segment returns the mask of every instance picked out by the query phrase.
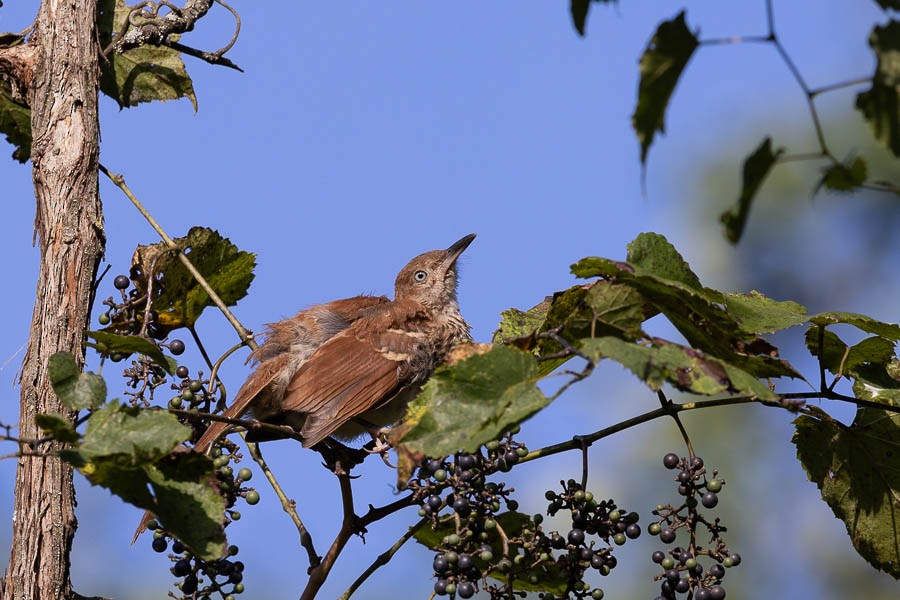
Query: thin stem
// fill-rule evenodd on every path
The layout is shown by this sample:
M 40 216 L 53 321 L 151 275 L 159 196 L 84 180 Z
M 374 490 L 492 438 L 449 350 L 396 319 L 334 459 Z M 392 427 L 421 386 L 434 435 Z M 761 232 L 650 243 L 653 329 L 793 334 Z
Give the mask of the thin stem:
M 314 568 L 320 564 L 321 558 L 315 549 L 312 537 L 298 514 L 295 501 L 288 498 L 283 489 L 275 477 L 262 455 L 258 444 L 248 443 L 244 434 L 241 433 L 251 457 L 261 468 L 266 478 L 280 500 L 283 510 L 288 514 L 298 531 L 301 545 L 307 552 L 310 568 Z
M 315 598 L 328 576 L 335 562 L 352 535 L 358 531 L 358 520 L 353 509 L 353 496 L 350 475 L 342 470 L 336 473 L 341 491 L 343 515 L 342 525 L 331 546 L 321 562 L 310 570 L 310 577 L 301 595 L 299 600 L 311 600 Z
M 243 427 L 247 430 L 262 430 L 276 433 L 280 436 L 302 442 L 303 438 L 294 430 L 288 426 L 275 425 L 260 421 L 244 419 L 234 419 L 215 414 L 197 411 L 171 408 L 167 408 L 168 412 L 181 416 L 191 420 L 204 420 L 220 422 Z
M 809 95 L 814 96 L 843 88 L 872 82 L 872 77 L 861 77 L 823 86 L 809 90 Z
M 692 443 L 680 418 L 677 412 L 672 412 L 671 416 L 675 422 L 682 436 L 688 450 L 690 456 L 692 459 L 695 455 Z M 665 394 L 661 389 L 657 392 L 662 408 L 667 408 L 674 404 Z
M 133 193 L 127 185 L 122 175 L 112 173 L 101 163 L 99 168 L 126 196 L 159 235 L 168 247 L 177 253 L 179 259 L 223 314 L 238 334 L 239 338 L 255 350 L 257 345 L 251 334 L 238 320 L 214 290 L 191 262 L 180 247 L 173 241 L 150 213 L 146 209 Z
M 348 600 L 367 579 L 379 568 L 388 564 L 392 558 L 407 541 L 412 538 L 417 531 L 426 524 L 427 520 L 423 518 L 411 527 L 387 550 L 376 558 L 370 565 L 347 589 L 337 600 Z
M 713 45 L 730 44 L 753 43 L 767 43 L 771 42 L 771 38 L 768 36 L 758 35 L 760 36 L 740 36 L 720 38 L 711 38 L 698 41 L 699 45 Z

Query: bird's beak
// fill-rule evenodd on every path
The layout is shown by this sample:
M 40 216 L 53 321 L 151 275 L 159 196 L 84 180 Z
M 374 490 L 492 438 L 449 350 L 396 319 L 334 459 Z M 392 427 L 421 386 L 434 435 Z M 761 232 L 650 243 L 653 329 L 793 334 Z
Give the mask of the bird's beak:
M 443 262 L 443 267 L 449 270 L 455 263 L 458 258 L 472 242 L 477 235 L 473 233 L 465 236 L 446 249 L 447 255 Z

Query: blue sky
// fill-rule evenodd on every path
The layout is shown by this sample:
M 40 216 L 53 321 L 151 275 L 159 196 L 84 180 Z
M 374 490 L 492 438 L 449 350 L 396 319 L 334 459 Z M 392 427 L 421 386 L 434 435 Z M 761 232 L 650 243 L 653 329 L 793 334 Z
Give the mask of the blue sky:
M 102 162 L 126 181 L 171 235 L 182 235 L 194 224 L 216 228 L 241 248 L 257 253 L 256 280 L 234 312 L 252 330 L 314 303 L 361 293 L 391 293 L 394 275 L 413 255 L 446 246 L 469 231 L 479 236 L 463 257 L 459 301 L 477 340 L 488 341 L 504 308 L 532 306 L 546 295 L 575 283 L 567 267 L 584 255 L 624 257 L 626 243 L 642 230 L 663 233 L 682 251 L 706 284 L 741 292 L 758 286 L 752 261 L 723 242 L 716 217 L 737 195 L 741 154 L 749 153 L 765 135 L 789 131 L 796 153 L 815 149 L 804 99 L 771 47 L 755 45 L 702 47 L 691 61 L 669 107 L 666 135 L 650 150 L 646 197 L 642 196 L 637 142 L 630 128 L 640 55 L 657 22 L 675 15 L 677 5 L 640 1 L 594 6 L 585 40 L 574 34 L 566 2 L 479 2 L 237 3 L 244 29 L 229 57 L 246 70 L 244 74 L 187 59 L 200 105 L 196 115 L 186 99 L 120 111 L 110 99 L 101 101 Z M 157 598 L 168 588 L 167 560 L 151 551 L 148 540 L 128 546 L 139 512 L 80 479 L 74 581 L 81 594 Z M 812 87 L 869 74 L 875 65 L 865 39 L 874 23 L 885 19 L 874 2 L 776 2 L 779 33 Z M 18 390 L 12 387 L 27 338 L 39 255 L 31 245 L 34 208 L 29 167 L 3 159 L 0 163 L 7 227 L 0 241 L 5 260 L 4 335 L 0 342 L 0 422 L 16 421 Z M 296 598 L 306 573 L 296 534 L 256 472 L 263 500 L 233 529 L 247 568 L 247 598 Z M 653 396 L 619 369 L 609 366 L 549 409 L 544 422 L 523 428 L 524 441 L 534 447 L 597 429 L 641 410 Z M 773 462 L 746 469 L 761 481 L 791 478 L 784 501 L 769 507 L 781 522 L 795 521 L 790 543 L 834 544 L 839 554 L 851 551 L 846 535 L 795 462 L 786 417 L 777 415 L 772 431 L 756 434 Z M 604 495 L 627 498 L 645 474 L 661 479 L 659 456 L 679 446 L 675 429 L 659 423 L 609 441 L 593 450 Z M 314 455 L 281 442 L 263 449 L 312 528 L 320 549 L 338 525 L 336 486 Z M 111 274 L 126 272 L 135 245 L 157 242 L 155 234 L 108 181 L 101 181 Z M 764 2 L 727 3 L 691 2 L 686 20 L 706 38 L 765 33 Z M 430 552 L 410 546 L 374 578 L 359 598 L 395 598 L 399 584 L 415 598 L 428 595 Z M 352 540 L 321 597 L 336 597 L 364 566 L 401 534 L 411 514 L 372 527 L 366 546 Z M 653 594 L 646 558 L 656 546 L 646 538 L 623 549 L 637 567 L 603 583 L 609 592 Z M 814 307 L 856 310 L 896 322 L 896 276 L 846 305 Z M 217 6 L 183 42 L 212 51 L 226 43 L 232 29 L 229 14 Z M 534 497 L 579 466 L 572 455 L 524 473 L 518 487 Z M 358 504 L 390 502 L 393 473 L 372 460 L 359 483 Z M 0 562 L 8 560 L 14 462 L 0 462 Z M 776 591 L 798 585 L 789 573 L 771 574 L 771 556 L 760 556 L 740 575 Z M 223 351 L 237 341 L 223 319 L 209 310 L 198 327 L 212 351 Z M 0 31 L 26 28 L 37 3 L 6 2 L 0 10 Z M 797 199 L 808 211 L 812 228 L 840 213 L 833 196 L 809 203 L 809 184 Z M 730 182 L 728 197 L 709 198 L 703 179 L 711 164 L 719 164 Z M 854 89 L 823 98 L 824 117 L 846 115 Z M 858 241 L 852 232 L 829 240 L 829 256 L 849 252 Z M 224 377 L 236 390 L 247 371 L 237 358 Z M 836 140 L 838 157 L 859 147 L 859 140 Z M 816 527 L 792 512 L 791 505 L 805 506 Z M 869 574 L 861 560 L 851 556 L 854 577 Z M 800 582 L 820 577 L 802 560 Z M 717 427 L 740 426 L 742 415 L 730 414 Z M 828 271 L 826 254 L 820 262 L 795 268 Z M 112 395 L 122 386 L 106 371 Z M 764 236 L 751 220 L 748 236 Z M 741 466 L 740 457 L 714 457 Z M 642 510 L 636 492 L 627 504 Z

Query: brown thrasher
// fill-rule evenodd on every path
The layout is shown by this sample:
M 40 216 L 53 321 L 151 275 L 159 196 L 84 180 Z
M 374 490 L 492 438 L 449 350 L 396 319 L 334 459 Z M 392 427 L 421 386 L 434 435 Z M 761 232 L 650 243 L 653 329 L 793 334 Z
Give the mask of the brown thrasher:
M 460 315 L 457 299 L 457 259 L 476 237 L 471 233 L 444 250 L 436 250 L 414 257 L 399 273 L 395 282 L 395 298 L 392 302 L 385 297 L 359 296 L 313 306 L 292 317 L 269 325 L 265 342 L 251 354 L 251 360 L 260 364 L 243 385 L 223 416 L 237 420 L 249 410 L 258 421 L 289 426 L 301 435 L 303 447 L 312 447 L 331 437 L 347 440 L 402 419 L 408 401 L 457 343 L 470 340 L 469 326 Z M 231 425 L 214 421 L 193 447 L 204 454 Z M 266 439 L 266 433 L 251 431 L 247 436 L 250 441 Z M 136 536 L 149 520 L 146 514 Z

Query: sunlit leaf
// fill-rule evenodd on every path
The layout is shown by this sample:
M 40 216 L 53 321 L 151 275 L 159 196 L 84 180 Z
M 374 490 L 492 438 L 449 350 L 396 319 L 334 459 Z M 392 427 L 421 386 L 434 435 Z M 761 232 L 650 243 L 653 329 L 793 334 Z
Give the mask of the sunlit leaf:
M 583 340 L 579 349 L 596 360 L 607 358 L 622 364 L 654 390 L 659 390 L 665 382 L 683 391 L 705 395 L 716 395 L 726 393 L 738 393 L 751 395 L 768 400 L 777 397 L 769 388 L 752 375 L 713 357 L 708 356 L 692 348 L 656 339 L 653 346 L 632 343 L 613 337 Z
M 823 498 L 837 517 L 844 522 L 854 547 L 873 566 L 900 578 L 900 477 L 897 455 L 900 450 L 900 414 L 861 407 L 850 427 L 829 419 L 818 419 L 804 415 L 795 420 L 796 431 L 793 438 L 799 458 L 810 479 L 818 486 Z
M 192 326 L 206 307 L 213 304 L 209 296 L 178 258 L 177 254 L 162 243 L 146 246 L 138 246 L 131 262 L 142 272 L 134 281 L 136 287 L 145 294 L 149 283 L 148 277 L 152 277 L 153 300 L 152 305 L 158 316 L 155 325 L 162 333 L 178 328 Z M 241 250 L 216 231 L 202 227 L 193 227 L 186 236 L 174 239 L 177 246 L 185 252 L 192 263 L 226 305 L 232 306 L 245 296 L 254 277 L 255 255 Z
M 758 334 L 775 332 L 805 323 L 807 319 L 807 308 L 793 301 L 777 301 L 769 298 L 755 290 L 747 294 L 725 293 L 723 297 L 728 314 L 736 320 L 744 331 Z
M 774 305 L 772 316 L 760 314 L 760 307 L 766 303 L 760 300 L 755 308 L 750 301 L 741 305 L 744 311 L 734 316 L 725 309 L 726 298 L 723 294 L 704 287 L 682 272 L 680 281 L 657 276 L 654 272 L 666 272 L 658 267 L 649 268 L 592 257 L 583 259 L 571 267 L 577 276 L 602 276 L 617 283 L 631 287 L 639 293 L 644 302 L 665 315 L 693 347 L 715 357 L 756 377 L 801 376 L 787 362 L 777 358 L 777 348 L 755 334 L 754 330 L 776 324 L 786 324 L 797 320 L 785 317 L 786 306 Z M 750 320 L 750 308 L 757 311 L 756 316 Z M 741 319 L 748 321 L 748 329 L 743 327 Z M 645 260 L 643 265 L 652 264 Z
M 744 160 L 741 192 L 736 205 L 729 210 L 721 214 L 720 221 L 724 224 L 726 237 L 732 244 L 736 244 L 742 236 L 753 200 L 766 177 L 783 152 L 783 147 L 772 152 L 771 138 L 767 137 L 758 148 Z
M 81 436 L 74 428 L 72 422 L 61 415 L 54 413 L 49 414 L 40 414 L 36 415 L 35 420 L 36 424 L 46 433 L 51 436 L 57 441 L 65 443 L 73 443 L 78 441 Z
M 883 322 L 861 314 L 846 312 L 828 312 L 814 315 L 809 318 L 810 322 L 818 325 L 847 324 L 854 326 L 863 331 L 883 337 L 895 342 L 900 340 L 900 325 Z
M 192 83 L 179 52 L 167 47 L 147 44 L 121 53 L 111 52 L 100 61 L 101 71 L 100 88 L 103 93 L 117 101 L 120 108 L 132 107 L 144 102 L 189 98 L 196 113 L 197 102 Z M 112 34 L 120 31 L 129 13 L 134 8 L 127 5 L 124 0 L 102 0 L 99 4 L 98 31 L 101 44 L 106 47 L 112 40 Z M 176 41 L 177 36 L 172 36 L 172 41 Z
M 146 355 L 155 363 L 171 374 L 174 370 L 169 360 L 155 343 L 145 338 L 132 335 L 120 335 L 103 331 L 87 331 L 86 335 L 97 342 L 97 348 L 102 354 L 120 353 L 124 355 L 135 353 Z
M 105 380 L 98 375 L 88 372 L 82 373 L 71 354 L 67 352 L 57 352 L 50 357 L 48 363 L 48 375 L 52 386 L 61 403 L 70 408 L 76 410 L 95 408 L 101 405 L 106 400 L 107 390 Z
M 431 377 L 416 400 L 410 406 L 406 421 L 407 429 L 401 442 L 415 452 L 430 456 L 444 456 L 460 450 L 472 451 L 537 412 L 550 401 L 535 385 L 539 377 L 536 358 L 530 353 L 508 346 L 493 347 L 488 353 L 470 357 L 451 366 L 439 368 Z
M 664 132 L 665 113 L 668 103 L 683 70 L 698 45 L 697 37 L 688 28 L 685 21 L 685 14 L 683 11 L 670 21 L 661 22 L 640 60 L 640 79 L 637 104 L 632 120 L 633 126 L 641 145 L 641 164 L 646 163 L 647 154 L 656 132 Z
M 871 88 L 857 96 L 856 105 L 868 122 L 876 139 L 892 151 L 895 156 L 900 156 L 900 21 L 892 20 L 886 24 L 875 26 L 868 40 L 878 60 Z
M 192 430 L 166 411 L 131 408 L 112 400 L 92 414 L 80 444 L 60 452 L 60 456 L 79 470 L 92 484 L 103 486 L 129 503 L 152 512 L 166 528 L 201 557 L 211 560 L 221 557 L 225 550 L 225 537 L 221 522 L 225 502 L 212 484 L 213 466 L 210 458 L 193 452 L 172 450 L 190 437 Z

